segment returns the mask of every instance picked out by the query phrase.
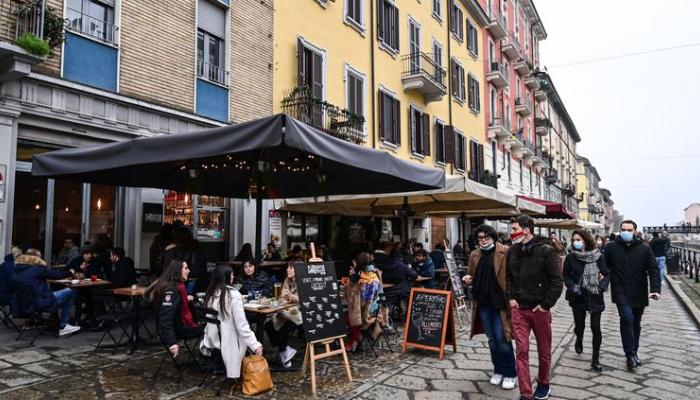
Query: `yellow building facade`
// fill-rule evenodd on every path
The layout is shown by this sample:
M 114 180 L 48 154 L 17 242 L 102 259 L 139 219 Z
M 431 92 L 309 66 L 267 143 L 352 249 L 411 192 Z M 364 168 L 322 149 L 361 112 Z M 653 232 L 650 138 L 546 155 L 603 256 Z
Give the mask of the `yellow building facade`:
M 384 150 L 399 157 L 427 165 L 444 168 L 448 174 L 462 174 L 480 166 L 476 162 L 480 156 L 483 169 L 483 155 L 474 150 L 470 156 L 470 142 L 483 143 L 485 122 L 483 98 L 484 88 L 484 51 L 480 48 L 487 16 L 475 0 L 440 1 L 414 0 L 285 0 L 275 2 L 274 35 L 274 107 L 276 112 L 286 112 L 326 131 L 365 146 Z M 356 124 L 358 114 L 362 116 L 363 122 Z M 452 144 L 452 131 L 458 134 Z
M 577 194 L 581 196 L 581 201 L 579 204 L 578 219 L 585 221 L 593 222 L 590 213 L 589 215 L 590 183 L 586 169 L 586 165 L 587 160 L 582 158 L 578 158 L 576 164 L 576 176 Z

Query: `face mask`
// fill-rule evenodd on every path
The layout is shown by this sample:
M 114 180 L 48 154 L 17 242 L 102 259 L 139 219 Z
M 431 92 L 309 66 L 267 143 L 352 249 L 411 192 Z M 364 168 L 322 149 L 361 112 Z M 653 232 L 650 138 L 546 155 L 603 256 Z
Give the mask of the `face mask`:
M 632 241 L 634 237 L 634 232 L 624 231 L 620 234 L 622 240 L 626 242 L 630 242 Z
M 488 251 L 492 249 L 495 245 L 492 243 L 488 245 L 482 245 L 479 247 L 483 250 Z
M 369 272 L 373 272 L 375 269 L 374 265 L 373 264 L 369 264 L 366 269 L 368 273 Z
M 579 251 L 583 249 L 584 247 L 584 243 L 580 241 L 574 241 L 572 244 L 572 245 L 575 250 L 579 250 Z
M 598 247 L 602 247 L 603 245 L 603 243 L 601 241 L 597 241 L 597 245 Z
M 512 232 L 510 237 L 513 244 L 517 244 L 521 242 L 524 238 L 525 234 L 524 231 L 520 231 L 518 232 Z

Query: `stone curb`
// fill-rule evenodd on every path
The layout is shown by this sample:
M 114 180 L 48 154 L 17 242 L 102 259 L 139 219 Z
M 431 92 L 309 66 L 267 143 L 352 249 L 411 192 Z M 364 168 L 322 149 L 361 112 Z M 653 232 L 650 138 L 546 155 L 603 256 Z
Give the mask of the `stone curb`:
M 685 294 L 680 286 L 682 283 L 677 282 L 669 276 L 666 281 L 672 289 L 675 294 L 681 303 L 688 313 L 691 318 L 696 324 L 700 329 L 700 310 L 689 297 Z

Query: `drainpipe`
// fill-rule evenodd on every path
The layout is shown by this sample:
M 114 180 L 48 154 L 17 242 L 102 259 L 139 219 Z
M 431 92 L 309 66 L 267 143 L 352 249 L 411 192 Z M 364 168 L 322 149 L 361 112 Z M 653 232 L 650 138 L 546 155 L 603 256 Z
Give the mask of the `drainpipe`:
M 447 27 L 447 53 L 448 85 L 448 113 L 449 125 L 453 126 L 452 96 L 452 85 L 453 85 L 451 73 L 451 21 L 452 3 L 448 1 L 447 4 L 447 14 L 448 20 L 446 25 Z M 452 163 L 451 171 L 454 175 L 454 163 Z M 455 139 L 455 145 L 457 144 L 456 137 Z
M 372 106 L 371 119 L 371 124 L 372 148 L 376 148 L 376 117 L 377 111 L 376 106 L 377 92 L 376 94 L 375 73 L 375 24 L 374 17 L 376 6 L 376 0 L 370 2 L 370 59 L 371 65 L 370 69 L 371 73 L 371 102 Z

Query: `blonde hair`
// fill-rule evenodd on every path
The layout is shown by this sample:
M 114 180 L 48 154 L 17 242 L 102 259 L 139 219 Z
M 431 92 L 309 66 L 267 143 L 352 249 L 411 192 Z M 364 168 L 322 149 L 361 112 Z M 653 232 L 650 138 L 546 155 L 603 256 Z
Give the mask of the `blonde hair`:
M 22 256 L 22 251 L 18 246 L 17 248 L 16 246 L 11 249 L 11 253 L 13 257 L 16 260 L 21 254 Z
M 18 256 L 15 261 L 16 264 L 24 264 L 36 266 L 41 266 L 46 267 L 47 265 L 45 261 L 39 257 L 32 255 L 23 254 L 19 256 Z

